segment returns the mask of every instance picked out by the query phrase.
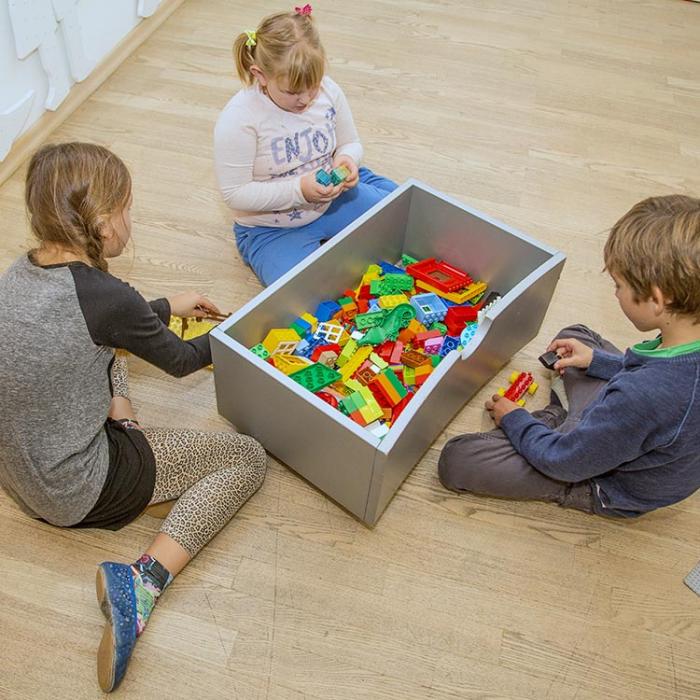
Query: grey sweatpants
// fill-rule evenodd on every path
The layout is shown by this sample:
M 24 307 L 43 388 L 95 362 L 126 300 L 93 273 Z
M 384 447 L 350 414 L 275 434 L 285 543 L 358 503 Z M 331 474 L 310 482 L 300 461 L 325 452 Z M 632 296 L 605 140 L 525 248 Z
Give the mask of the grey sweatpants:
M 448 441 L 442 451 L 438 465 L 438 473 L 441 483 L 450 490 L 510 499 L 553 501 L 561 506 L 593 513 L 592 485 L 590 481 L 573 483 L 555 480 L 540 473 L 517 452 L 504 432 L 498 428 L 488 432 L 463 434 Z M 562 377 L 569 405 L 567 410 L 554 403 L 531 415 L 557 431 L 567 433 L 576 427 L 583 411 L 608 382 L 585 375 L 585 370 L 568 367 Z M 611 352 L 620 352 L 614 345 L 584 325 L 574 325 L 561 329 L 556 338 L 575 338 L 589 346 Z

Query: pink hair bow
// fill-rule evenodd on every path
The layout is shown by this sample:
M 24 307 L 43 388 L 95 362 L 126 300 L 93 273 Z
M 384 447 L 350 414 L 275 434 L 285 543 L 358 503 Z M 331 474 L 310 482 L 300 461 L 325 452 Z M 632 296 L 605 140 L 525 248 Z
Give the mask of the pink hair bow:
M 294 8 L 297 15 L 311 15 L 312 11 L 312 9 L 311 5 L 307 3 L 302 7 L 297 6 Z

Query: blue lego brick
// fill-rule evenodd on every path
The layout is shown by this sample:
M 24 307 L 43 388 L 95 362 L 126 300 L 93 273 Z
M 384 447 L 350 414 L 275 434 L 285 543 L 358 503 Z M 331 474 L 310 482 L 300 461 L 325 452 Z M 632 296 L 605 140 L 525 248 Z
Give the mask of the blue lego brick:
M 445 336 L 444 339 L 443 344 L 440 350 L 440 356 L 443 357 L 449 353 L 450 351 L 458 349 L 461 340 L 457 337 L 451 336 Z
M 290 327 L 297 332 L 300 338 L 304 338 L 311 333 L 312 328 L 311 324 L 307 321 L 301 318 L 297 318 Z
M 411 305 L 416 309 L 416 314 L 421 323 L 427 327 L 432 324 L 443 320 L 447 312 L 447 308 L 439 297 L 433 293 L 415 294 L 410 300 Z
M 465 346 L 471 341 L 475 334 L 478 327 L 478 324 L 475 322 L 471 322 L 466 324 L 465 328 L 462 332 L 460 338 L 460 345 Z
M 405 274 L 405 270 L 402 269 L 388 262 L 384 261 L 381 261 L 378 263 L 384 274 Z
M 328 343 L 324 338 L 317 338 L 309 337 L 311 338 L 301 340 L 293 354 L 302 356 L 308 358 L 310 358 L 313 351 L 318 345 Z
M 324 186 L 328 186 L 332 184 L 332 180 L 330 175 L 324 170 L 318 170 L 315 177 L 317 183 Z
M 315 315 L 319 322 L 325 322 L 331 319 L 341 308 L 337 301 L 323 301 L 318 306 Z
M 293 353 L 293 354 L 297 355 L 304 356 L 310 344 L 308 340 L 303 338 L 297 345 Z

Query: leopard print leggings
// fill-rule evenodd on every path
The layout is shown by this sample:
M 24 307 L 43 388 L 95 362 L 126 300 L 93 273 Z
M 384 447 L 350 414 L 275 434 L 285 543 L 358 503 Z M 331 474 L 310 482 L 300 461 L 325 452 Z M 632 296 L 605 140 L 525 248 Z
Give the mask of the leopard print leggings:
M 175 540 L 193 557 L 217 534 L 247 500 L 261 485 L 265 476 L 267 457 L 264 448 L 252 437 L 235 433 L 215 433 L 184 429 L 150 428 L 144 427 L 143 432 L 153 450 L 156 466 L 156 479 L 151 504 L 179 498 L 159 530 Z M 126 358 L 117 355 L 112 368 L 113 395 L 128 398 L 128 376 Z

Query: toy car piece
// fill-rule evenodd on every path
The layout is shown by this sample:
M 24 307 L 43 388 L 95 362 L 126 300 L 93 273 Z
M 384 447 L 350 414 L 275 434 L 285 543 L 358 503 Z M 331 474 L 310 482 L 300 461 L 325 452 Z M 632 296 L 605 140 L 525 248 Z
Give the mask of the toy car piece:
M 533 375 L 529 372 L 519 372 L 515 371 L 510 374 L 509 379 L 510 385 L 508 389 L 498 388 L 498 394 L 516 403 L 520 406 L 525 406 L 525 401 L 523 397 L 526 393 L 534 395 L 538 388 L 538 384 L 534 380 Z

